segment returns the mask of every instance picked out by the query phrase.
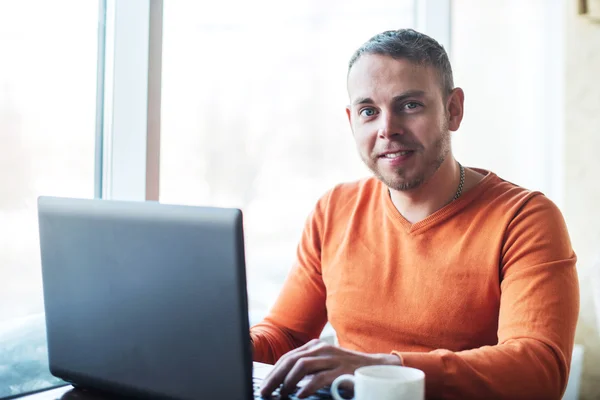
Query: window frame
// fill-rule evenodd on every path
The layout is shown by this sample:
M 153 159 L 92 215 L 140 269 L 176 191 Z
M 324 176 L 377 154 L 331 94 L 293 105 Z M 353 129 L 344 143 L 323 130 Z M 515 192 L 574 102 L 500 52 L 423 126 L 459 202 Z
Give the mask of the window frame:
M 163 0 L 139 0 L 133 1 L 101 0 L 104 5 L 104 40 L 101 45 L 105 60 L 99 70 L 97 130 L 96 189 L 96 197 L 107 199 L 137 201 L 158 200 L 159 191 L 162 46 Z
M 414 15 L 416 30 L 426 34 L 436 39 L 444 48 L 451 58 L 451 30 L 452 26 L 451 13 L 451 0 L 415 0 L 414 5 L 415 15 Z
M 97 159 L 97 196 L 108 199 L 144 201 L 159 201 L 160 161 L 160 136 L 161 82 L 163 17 L 163 0 L 137 0 L 133 1 L 101 0 L 105 5 L 105 19 L 104 64 L 99 71 L 102 75 L 101 93 L 98 97 L 103 106 L 99 108 L 99 119 L 103 122 L 97 124 L 101 145 Z M 450 51 L 451 0 L 413 0 L 414 18 L 418 30 L 432 35 Z

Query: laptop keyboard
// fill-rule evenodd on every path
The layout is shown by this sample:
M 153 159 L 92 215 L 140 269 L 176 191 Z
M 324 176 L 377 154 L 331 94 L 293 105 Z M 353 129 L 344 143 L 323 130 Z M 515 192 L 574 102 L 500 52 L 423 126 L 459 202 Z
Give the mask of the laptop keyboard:
M 295 396 L 295 392 L 284 398 L 279 395 L 279 389 L 276 390 L 271 396 L 267 397 L 261 397 L 260 393 L 261 379 L 257 378 L 253 378 L 253 382 L 254 398 L 257 399 L 274 400 L 287 399 L 294 400 L 299 399 Z M 333 399 L 329 390 L 330 389 L 320 389 L 313 395 L 304 399 L 311 400 L 328 400 Z M 299 389 L 297 387 L 296 391 Z

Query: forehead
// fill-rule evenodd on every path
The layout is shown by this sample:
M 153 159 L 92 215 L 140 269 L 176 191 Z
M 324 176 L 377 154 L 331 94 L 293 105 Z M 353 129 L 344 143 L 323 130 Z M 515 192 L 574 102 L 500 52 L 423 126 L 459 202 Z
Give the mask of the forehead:
M 382 100 L 396 96 L 408 91 L 422 91 L 429 96 L 434 96 L 440 92 L 439 78 L 434 67 L 420 65 L 404 59 L 395 59 L 388 56 L 373 54 L 360 56 L 348 73 L 348 90 L 351 102 L 356 98 L 361 98 L 365 97 Z

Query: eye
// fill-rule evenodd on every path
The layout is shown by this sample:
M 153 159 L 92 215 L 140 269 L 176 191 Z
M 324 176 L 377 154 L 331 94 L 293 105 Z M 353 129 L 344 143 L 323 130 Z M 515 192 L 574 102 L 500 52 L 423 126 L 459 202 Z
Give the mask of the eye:
M 412 101 L 407 103 L 402 107 L 406 110 L 412 110 L 417 108 L 421 106 L 422 105 L 416 102 Z
M 368 108 L 364 108 L 359 111 L 359 114 L 364 117 L 371 117 L 375 115 L 376 115 L 376 111 L 374 108 L 366 107 Z

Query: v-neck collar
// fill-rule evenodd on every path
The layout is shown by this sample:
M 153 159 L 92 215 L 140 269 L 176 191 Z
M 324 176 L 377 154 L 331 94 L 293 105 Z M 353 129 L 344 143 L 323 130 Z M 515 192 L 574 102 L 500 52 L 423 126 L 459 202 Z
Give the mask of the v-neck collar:
M 460 211 L 478 197 L 489 186 L 489 182 L 495 180 L 496 176 L 493 172 L 475 168 L 470 168 L 484 175 L 484 178 L 468 191 L 464 193 L 456 200 L 451 202 L 433 213 L 424 219 L 418 222 L 413 224 L 406 219 L 396 208 L 392 201 L 388 187 L 384 184 L 380 182 L 380 189 L 382 193 L 386 214 L 391 219 L 408 234 L 416 234 L 427 229 L 441 220 L 448 218 Z

